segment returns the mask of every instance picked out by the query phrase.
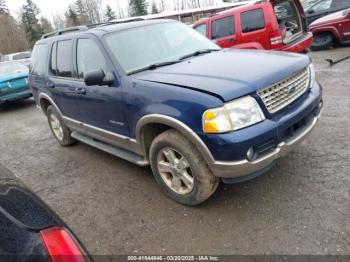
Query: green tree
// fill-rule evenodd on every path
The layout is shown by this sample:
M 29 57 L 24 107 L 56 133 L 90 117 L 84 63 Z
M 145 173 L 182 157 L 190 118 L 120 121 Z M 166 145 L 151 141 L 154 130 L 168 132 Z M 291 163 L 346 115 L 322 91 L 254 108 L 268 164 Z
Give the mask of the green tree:
M 78 15 L 76 11 L 75 11 L 73 6 L 69 6 L 67 11 L 65 12 L 66 26 L 69 27 L 76 26 L 80 24 L 79 21 Z
M 159 12 L 157 5 L 156 5 L 155 1 L 152 1 L 152 14 L 158 14 Z
M 22 6 L 22 15 L 21 20 L 26 32 L 29 43 L 31 47 L 35 44 L 36 41 L 40 39 L 42 35 L 42 31 L 38 20 L 37 17 L 40 12 L 40 10 L 32 0 L 26 0 L 26 4 Z
M 0 14 L 6 14 L 8 13 L 8 9 L 6 4 L 6 0 L 0 0 Z
M 129 10 L 130 16 L 140 16 L 147 15 L 148 13 L 147 8 L 148 10 L 148 2 L 145 0 L 129 0 Z
M 116 17 L 115 13 L 110 6 L 111 5 L 107 5 L 106 9 L 105 18 L 106 21 L 111 21 L 116 19 Z

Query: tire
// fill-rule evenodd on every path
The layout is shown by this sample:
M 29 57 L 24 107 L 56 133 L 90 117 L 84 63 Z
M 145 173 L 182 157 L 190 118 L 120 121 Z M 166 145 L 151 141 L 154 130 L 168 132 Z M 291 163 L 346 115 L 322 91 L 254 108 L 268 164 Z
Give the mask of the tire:
M 200 204 L 209 198 L 216 190 L 219 183 L 219 179 L 213 175 L 211 171 L 198 151 L 185 137 L 175 130 L 169 130 L 164 132 L 154 139 L 151 145 L 150 152 L 150 160 L 152 169 L 155 179 L 167 196 L 176 201 L 182 204 L 192 206 Z
M 54 136 L 58 142 L 61 146 L 65 147 L 73 145 L 76 141 L 75 139 L 71 137 L 71 131 L 64 123 L 62 118 L 55 108 L 52 105 L 47 108 L 47 112 L 46 113 L 49 125 L 52 132 Z
M 314 36 L 314 39 L 312 44 L 310 47 L 311 50 L 316 51 L 328 49 L 333 46 L 334 42 L 334 38 L 332 34 L 330 33 L 322 33 Z

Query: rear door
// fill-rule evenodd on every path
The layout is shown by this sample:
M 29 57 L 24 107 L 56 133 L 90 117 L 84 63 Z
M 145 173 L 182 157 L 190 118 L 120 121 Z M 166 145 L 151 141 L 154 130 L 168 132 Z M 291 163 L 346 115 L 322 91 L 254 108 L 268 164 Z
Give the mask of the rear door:
M 236 39 L 235 16 L 233 15 L 229 15 L 227 16 L 223 16 L 212 20 L 210 26 L 211 27 L 210 34 L 211 32 L 210 38 L 223 48 L 227 48 L 231 47 L 236 44 Z
M 47 88 L 53 97 L 56 103 L 62 112 L 64 116 L 80 121 L 82 117 L 78 107 L 77 103 L 80 98 L 76 91 L 76 78 L 73 67 L 73 39 L 68 39 L 64 40 L 61 40 L 53 43 L 51 51 L 49 75 L 50 76 L 49 80 L 47 84 Z

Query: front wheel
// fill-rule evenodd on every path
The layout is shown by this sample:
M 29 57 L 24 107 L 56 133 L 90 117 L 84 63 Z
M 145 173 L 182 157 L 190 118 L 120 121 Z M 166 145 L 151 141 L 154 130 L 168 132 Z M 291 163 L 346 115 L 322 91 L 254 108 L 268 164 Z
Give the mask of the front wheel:
M 316 51 L 328 49 L 334 44 L 334 39 L 332 34 L 330 33 L 322 33 L 314 36 L 314 39 L 312 45 L 310 46 L 311 50 Z
M 152 143 L 150 151 L 150 160 L 153 173 L 157 182 L 163 190 L 169 197 L 178 202 L 187 205 L 197 205 L 208 199 L 216 190 L 220 180 L 214 176 L 196 148 L 182 135 L 178 132 L 174 130 L 169 130 L 159 135 Z

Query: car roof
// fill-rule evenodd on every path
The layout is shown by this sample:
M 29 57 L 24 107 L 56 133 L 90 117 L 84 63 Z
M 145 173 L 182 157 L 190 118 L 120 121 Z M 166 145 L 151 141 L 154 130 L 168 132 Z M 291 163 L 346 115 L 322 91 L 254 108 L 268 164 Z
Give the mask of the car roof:
M 130 22 L 120 23 L 115 23 L 105 24 L 94 26 L 95 25 L 77 27 L 76 30 L 69 31 L 68 32 L 69 28 L 62 30 L 63 33 L 61 34 L 57 30 L 58 35 L 55 35 L 39 40 L 36 44 L 48 43 L 62 39 L 66 39 L 68 35 L 69 36 L 75 35 L 73 37 L 89 34 L 100 36 L 110 33 L 115 32 L 122 31 L 134 28 L 142 27 L 151 25 L 160 24 L 164 23 L 177 22 L 176 20 L 166 19 L 158 19 L 156 20 L 134 21 Z M 67 29 L 66 33 L 63 32 Z

